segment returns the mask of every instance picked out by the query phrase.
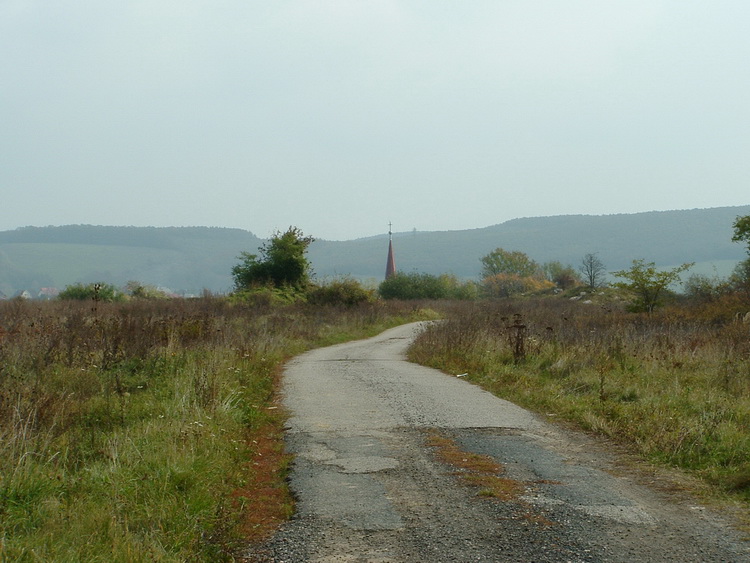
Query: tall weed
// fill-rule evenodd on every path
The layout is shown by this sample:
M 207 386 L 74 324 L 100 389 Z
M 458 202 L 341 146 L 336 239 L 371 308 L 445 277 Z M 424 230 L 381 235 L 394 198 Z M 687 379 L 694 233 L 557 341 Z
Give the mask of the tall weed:
M 469 372 L 468 378 L 501 396 L 542 413 L 571 420 L 586 428 L 620 440 L 653 460 L 691 470 L 713 484 L 750 501 L 750 327 L 740 322 L 717 320 L 716 315 L 705 316 L 705 309 L 674 308 L 650 315 L 629 314 L 615 306 L 587 304 L 551 298 L 543 299 L 463 304 L 452 309 L 445 322 L 431 325 L 418 339 L 409 354 L 412 360 L 453 373 Z M 519 318 L 524 326 L 523 358 L 519 358 Z M 733 314 L 723 313 L 721 318 L 732 318 Z
M 0 303 L 0 561 L 140 561 L 233 560 L 244 544 L 291 510 L 291 499 L 283 494 L 285 461 L 280 440 L 283 415 L 277 407 L 275 393 L 281 363 L 292 354 L 327 341 L 370 334 L 417 316 L 412 305 L 367 303 L 357 307 L 277 307 L 231 303 L 208 297 L 196 300 L 133 301 L 118 304 L 99 302 Z M 266 498 L 270 490 L 276 491 L 272 503 Z

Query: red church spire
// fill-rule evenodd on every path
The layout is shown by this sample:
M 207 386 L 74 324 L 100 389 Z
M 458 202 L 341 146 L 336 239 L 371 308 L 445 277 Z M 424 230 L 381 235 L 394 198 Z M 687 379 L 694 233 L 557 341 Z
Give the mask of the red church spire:
M 391 229 L 392 225 L 389 221 L 389 245 L 385 276 L 386 280 L 396 274 L 396 270 L 395 261 L 392 242 L 392 231 Z

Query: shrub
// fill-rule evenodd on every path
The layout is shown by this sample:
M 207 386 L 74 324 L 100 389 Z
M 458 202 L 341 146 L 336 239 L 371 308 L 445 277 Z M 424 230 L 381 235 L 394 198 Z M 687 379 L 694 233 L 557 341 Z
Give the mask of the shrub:
M 613 272 L 615 276 L 622 278 L 627 281 L 613 283 L 613 286 L 630 292 L 633 296 L 631 307 L 632 312 L 646 312 L 650 313 L 667 298 L 674 294 L 668 287 L 678 282 L 681 273 L 692 267 L 693 263 L 686 263 L 668 270 L 658 270 L 654 262 L 646 262 L 642 259 L 634 260 L 630 269 Z
M 315 286 L 308 291 L 308 302 L 317 305 L 338 305 L 353 306 L 362 303 L 370 302 L 374 300 L 374 291 L 364 287 L 357 280 L 347 278 L 336 280 L 323 285 Z
M 105 302 L 116 302 L 125 300 L 124 294 L 115 285 L 99 282 L 84 285 L 80 283 L 68 286 L 59 293 L 58 298 L 62 300 L 90 300 Z
M 257 286 L 235 291 L 228 298 L 229 302 L 236 304 L 240 303 L 260 308 L 287 305 L 297 302 L 305 301 L 306 297 L 304 292 L 291 286 L 279 287 L 269 285 L 267 286 Z
M 478 293 L 476 286 L 473 282 L 462 282 L 455 276 L 446 274 L 435 276 L 430 274 L 413 272 L 414 273 L 398 273 L 390 277 L 381 283 L 378 289 L 380 296 L 384 299 L 401 299 L 405 300 L 426 299 L 475 299 Z
M 542 269 L 547 280 L 553 283 L 560 289 L 565 290 L 581 285 L 583 282 L 577 272 L 570 266 L 564 265 L 558 261 L 554 261 L 543 264 Z
M 141 284 L 140 282 L 134 281 L 128 281 L 125 287 L 125 291 L 133 298 L 146 299 L 166 299 L 171 296 L 164 291 L 152 285 Z
M 692 274 L 683 284 L 684 293 L 687 298 L 697 303 L 705 303 L 714 301 L 730 291 L 730 286 L 726 281 L 716 277 L 712 278 L 703 274 Z
M 381 297 L 385 299 L 401 299 L 405 300 L 420 299 L 440 299 L 446 297 L 445 289 L 437 277 L 429 274 L 413 272 L 414 273 L 398 273 L 383 281 L 379 286 L 378 291 Z
M 444 274 L 439 277 L 441 284 L 445 287 L 448 298 L 459 300 L 473 300 L 477 298 L 479 292 L 477 284 L 471 280 L 463 282 L 453 274 Z
M 748 297 L 750 297 L 750 258 L 749 258 L 739 263 L 735 268 L 729 280 L 732 287 L 738 292 L 743 294 Z
M 507 274 L 501 273 L 486 277 L 483 281 L 482 289 L 485 296 L 491 298 L 505 298 L 526 293 L 535 293 L 555 288 L 555 284 L 547 280 L 543 280 L 533 277 L 524 277 L 514 274 Z

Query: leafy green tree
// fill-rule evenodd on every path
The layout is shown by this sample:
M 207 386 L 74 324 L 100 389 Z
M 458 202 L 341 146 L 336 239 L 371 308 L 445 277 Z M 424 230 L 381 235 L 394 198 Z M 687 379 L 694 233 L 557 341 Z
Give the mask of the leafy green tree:
M 100 282 L 84 284 L 79 283 L 67 286 L 59 293 L 58 298 L 62 300 L 91 300 L 105 302 L 112 302 L 123 301 L 125 298 L 124 294 L 115 285 Z
M 539 276 L 541 271 L 539 265 L 524 253 L 519 251 L 508 251 L 501 248 L 496 248 L 495 250 L 481 258 L 482 266 L 481 278 L 485 278 L 499 274 L 510 274 L 522 277 L 532 277 Z
M 310 282 L 310 265 L 306 257 L 307 248 L 314 241 L 314 237 L 306 236 L 298 228 L 290 226 L 286 233 L 277 232 L 259 250 L 259 255 L 242 252 L 240 256 L 241 262 L 232 268 L 232 272 L 236 290 L 244 290 L 266 285 L 277 287 L 291 287 L 295 289 L 304 289 Z
M 744 242 L 747 246 L 748 255 L 750 252 L 750 215 L 748 216 L 738 216 L 733 224 L 734 233 L 732 239 L 735 242 Z
M 669 270 L 658 270 L 653 262 L 646 263 L 643 259 L 634 260 L 630 269 L 613 272 L 615 276 L 626 279 L 626 281 L 613 283 L 613 286 L 630 292 L 636 297 L 632 305 L 632 310 L 638 312 L 646 312 L 651 313 L 659 304 L 668 291 L 669 286 L 680 279 L 680 274 L 692 267 L 693 263 L 686 263 Z

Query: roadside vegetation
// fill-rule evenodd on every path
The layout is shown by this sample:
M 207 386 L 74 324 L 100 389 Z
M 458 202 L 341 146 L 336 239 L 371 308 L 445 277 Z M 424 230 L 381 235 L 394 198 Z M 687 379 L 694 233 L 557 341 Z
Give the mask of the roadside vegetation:
M 257 539 L 291 514 L 293 506 L 284 484 L 286 460 L 281 445 L 283 414 L 276 401 L 276 381 L 282 361 L 308 348 L 375 334 L 385 328 L 426 316 L 418 307 L 396 303 L 365 303 L 358 306 L 297 304 L 277 307 L 208 297 L 194 300 L 131 299 L 127 302 L 64 300 L 49 302 L 8 301 L 0 303 L 0 561 L 217 561 L 237 559 L 248 540 Z
M 611 301 L 612 294 L 604 291 L 573 302 L 568 298 L 537 298 L 455 304 L 442 323 L 433 324 L 419 337 L 410 352 L 410 360 L 454 374 L 469 373 L 465 378 L 507 399 L 556 420 L 565 420 L 618 441 L 651 460 L 691 471 L 718 488 L 750 502 L 750 325 L 742 321 L 750 303 L 735 294 L 710 303 L 685 302 L 672 304 L 650 314 L 629 312 L 623 301 Z
M 399 272 L 385 280 L 378 286 L 378 293 L 383 299 L 414 300 L 426 299 L 441 300 L 471 300 L 478 298 L 478 285 L 472 281 L 461 281 L 457 277 L 445 274 L 440 276 L 417 272 L 403 273 Z

